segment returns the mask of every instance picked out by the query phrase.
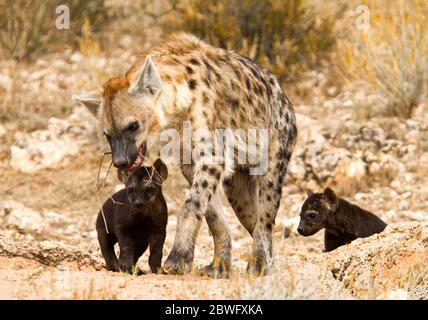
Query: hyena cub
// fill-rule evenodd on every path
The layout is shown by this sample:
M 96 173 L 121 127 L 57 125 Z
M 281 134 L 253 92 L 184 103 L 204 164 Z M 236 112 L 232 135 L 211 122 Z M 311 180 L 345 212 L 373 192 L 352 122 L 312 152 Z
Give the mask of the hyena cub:
M 133 269 L 140 257 L 150 245 L 149 267 L 153 273 L 164 273 L 161 264 L 163 247 L 166 234 L 166 228 L 168 215 L 166 203 L 162 193 L 162 182 L 167 178 L 168 172 L 164 163 L 159 158 L 151 168 L 143 166 L 136 170 L 126 181 L 126 188 L 117 192 L 106 201 L 98 215 L 96 222 L 96 228 L 101 251 L 106 263 L 106 268 L 111 271 L 132 273 Z M 118 260 L 114 250 L 115 243 L 119 243 L 120 253 Z
M 300 221 L 297 231 L 304 236 L 310 236 L 316 233 L 323 228 L 325 228 L 325 252 L 331 251 L 341 246 L 349 243 L 357 238 L 364 238 L 383 231 L 387 224 L 375 215 L 341 198 L 338 198 L 332 189 L 327 187 L 323 193 L 314 193 L 310 191 L 307 198 L 303 204 L 300 215 Z

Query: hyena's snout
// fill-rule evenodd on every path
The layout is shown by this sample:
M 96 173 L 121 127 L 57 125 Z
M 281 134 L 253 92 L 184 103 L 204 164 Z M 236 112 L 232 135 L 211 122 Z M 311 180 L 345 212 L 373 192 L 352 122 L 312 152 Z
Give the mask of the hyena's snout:
M 116 168 L 123 170 L 134 170 L 142 165 L 144 156 L 146 151 L 146 145 L 144 142 L 138 147 L 134 142 L 128 143 L 119 139 L 111 143 L 111 147 L 113 164 Z

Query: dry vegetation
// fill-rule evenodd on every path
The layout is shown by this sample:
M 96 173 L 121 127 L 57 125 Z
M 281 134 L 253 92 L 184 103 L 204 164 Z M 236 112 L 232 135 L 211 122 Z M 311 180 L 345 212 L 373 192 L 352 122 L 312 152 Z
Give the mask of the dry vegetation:
M 398 271 L 385 279 L 365 265 L 363 278 L 347 283 L 332 278 L 327 267 L 320 268 L 318 262 L 325 262 L 321 249 L 322 234 L 309 238 L 298 237 L 292 231 L 291 219 L 297 215 L 308 188 L 319 190 L 328 185 L 333 185 L 338 193 L 378 214 L 388 222 L 428 221 L 428 135 L 427 102 L 428 75 L 427 2 L 422 0 L 369 1 L 269 0 L 265 1 L 159 0 L 118 1 L 90 0 L 50 1 L 32 0 L 0 1 L 0 200 L 15 200 L 44 215 L 51 210 L 70 220 L 63 228 L 75 227 L 77 231 L 62 238 L 38 231 L 30 224 L 23 228 L 15 222 L 0 226 L 0 235 L 18 240 L 58 240 L 100 257 L 93 224 L 99 204 L 95 187 L 99 156 L 107 147 L 97 135 L 76 135 L 89 141 L 76 155 L 69 155 L 54 166 L 24 173 L 12 160 L 11 147 L 19 144 L 19 136 L 46 129 L 52 117 L 66 118 L 77 110 L 69 97 L 77 92 L 95 89 L 110 77 L 123 72 L 131 65 L 136 55 L 171 31 L 193 32 L 213 44 L 242 52 L 272 70 L 278 76 L 294 104 L 298 115 L 299 139 L 275 227 L 276 259 L 273 275 L 259 279 L 248 278 L 244 271 L 252 240 L 239 224 L 228 206 L 224 208 L 233 233 L 234 274 L 230 281 L 201 278 L 195 273 L 185 277 L 154 276 L 134 277 L 104 272 L 72 271 L 64 283 L 56 278 L 65 271 L 17 259 L 0 261 L 0 286 L 6 286 L 12 278 L 19 288 L 0 293 L 0 297 L 90 299 L 142 298 L 241 298 L 245 299 L 392 298 L 426 299 L 428 295 L 428 275 L 426 255 L 418 256 L 411 265 L 393 266 Z M 172 168 L 165 190 L 170 216 L 164 256 L 170 251 L 175 231 L 175 215 L 184 200 L 186 184 L 176 168 Z M 205 225 L 201 232 L 196 254 L 196 267 L 209 263 L 214 248 Z M 71 30 L 63 31 L 53 28 L 56 4 L 68 3 L 72 15 Z M 364 3 L 370 10 L 370 28 L 362 31 L 355 27 L 355 7 Z M 111 172 L 101 198 L 107 197 L 117 185 L 116 172 Z M 108 161 L 102 166 L 102 176 L 107 172 Z M 284 239 L 284 228 L 288 228 L 290 236 Z M 146 266 L 148 256 L 144 256 L 140 265 Z M 0 219 L 8 220 L 0 211 Z

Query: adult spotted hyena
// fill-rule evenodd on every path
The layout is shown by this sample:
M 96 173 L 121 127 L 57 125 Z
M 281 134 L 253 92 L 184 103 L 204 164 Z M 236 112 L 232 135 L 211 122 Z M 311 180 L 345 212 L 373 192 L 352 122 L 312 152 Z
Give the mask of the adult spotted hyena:
M 190 271 L 194 256 L 194 247 L 201 221 L 204 216 L 214 239 L 214 258 L 212 264 L 205 269 L 212 272 L 215 277 L 228 277 L 231 265 L 231 238 L 225 221 L 215 204 L 219 202 L 217 188 L 221 182 L 225 192 L 239 220 L 253 238 L 252 258 L 248 265 L 249 271 L 259 273 L 267 271 L 272 257 L 272 229 L 280 202 L 284 180 L 297 135 L 296 120 L 291 104 L 273 75 L 249 59 L 236 53 L 211 46 L 191 35 L 179 34 L 170 37 L 165 41 L 143 53 L 140 60 L 123 76 L 111 79 L 103 86 L 102 94 L 91 93 L 73 97 L 84 104 L 92 111 L 99 114 L 103 129 L 112 150 L 113 164 L 122 172 L 130 172 L 142 164 L 142 154 L 154 159 L 160 152 L 160 133 L 167 128 L 174 128 L 179 132 L 183 132 L 183 123 L 189 121 L 193 130 L 204 129 L 212 132 L 219 128 L 241 129 L 245 130 L 253 128 L 267 129 L 269 134 L 266 171 L 261 175 L 251 175 L 251 165 L 245 163 L 209 161 L 203 156 L 189 164 L 181 164 L 182 171 L 191 186 L 188 196 L 178 215 L 177 230 L 173 247 L 165 263 L 165 268 L 169 273 L 180 274 Z

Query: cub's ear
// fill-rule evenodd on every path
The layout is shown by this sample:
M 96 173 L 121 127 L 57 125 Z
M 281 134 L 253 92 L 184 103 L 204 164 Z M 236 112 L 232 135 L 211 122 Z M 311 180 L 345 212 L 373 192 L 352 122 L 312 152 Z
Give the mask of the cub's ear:
M 313 191 L 309 190 L 307 192 L 307 197 L 311 197 L 314 193 Z
M 167 178 L 168 174 L 168 170 L 166 165 L 164 163 L 159 157 L 155 162 L 153 166 L 156 171 L 154 173 L 153 178 L 157 180 L 160 183 L 164 182 Z
M 102 102 L 102 97 L 98 92 L 94 91 L 94 92 L 87 93 L 79 95 L 73 95 L 72 98 L 74 100 L 83 103 L 92 114 L 97 117 L 98 115 L 99 108 Z
M 144 67 L 133 83 L 130 85 L 129 92 L 132 94 L 153 96 L 158 94 L 161 90 L 163 85 L 159 74 L 155 65 L 149 55 L 145 61 Z
M 335 193 L 331 188 L 327 187 L 326 189 L 325 187 L 324 193 L 323 193 L 326 198 L 330 204 L 336 204 L 338 201 L 337 195 Z

